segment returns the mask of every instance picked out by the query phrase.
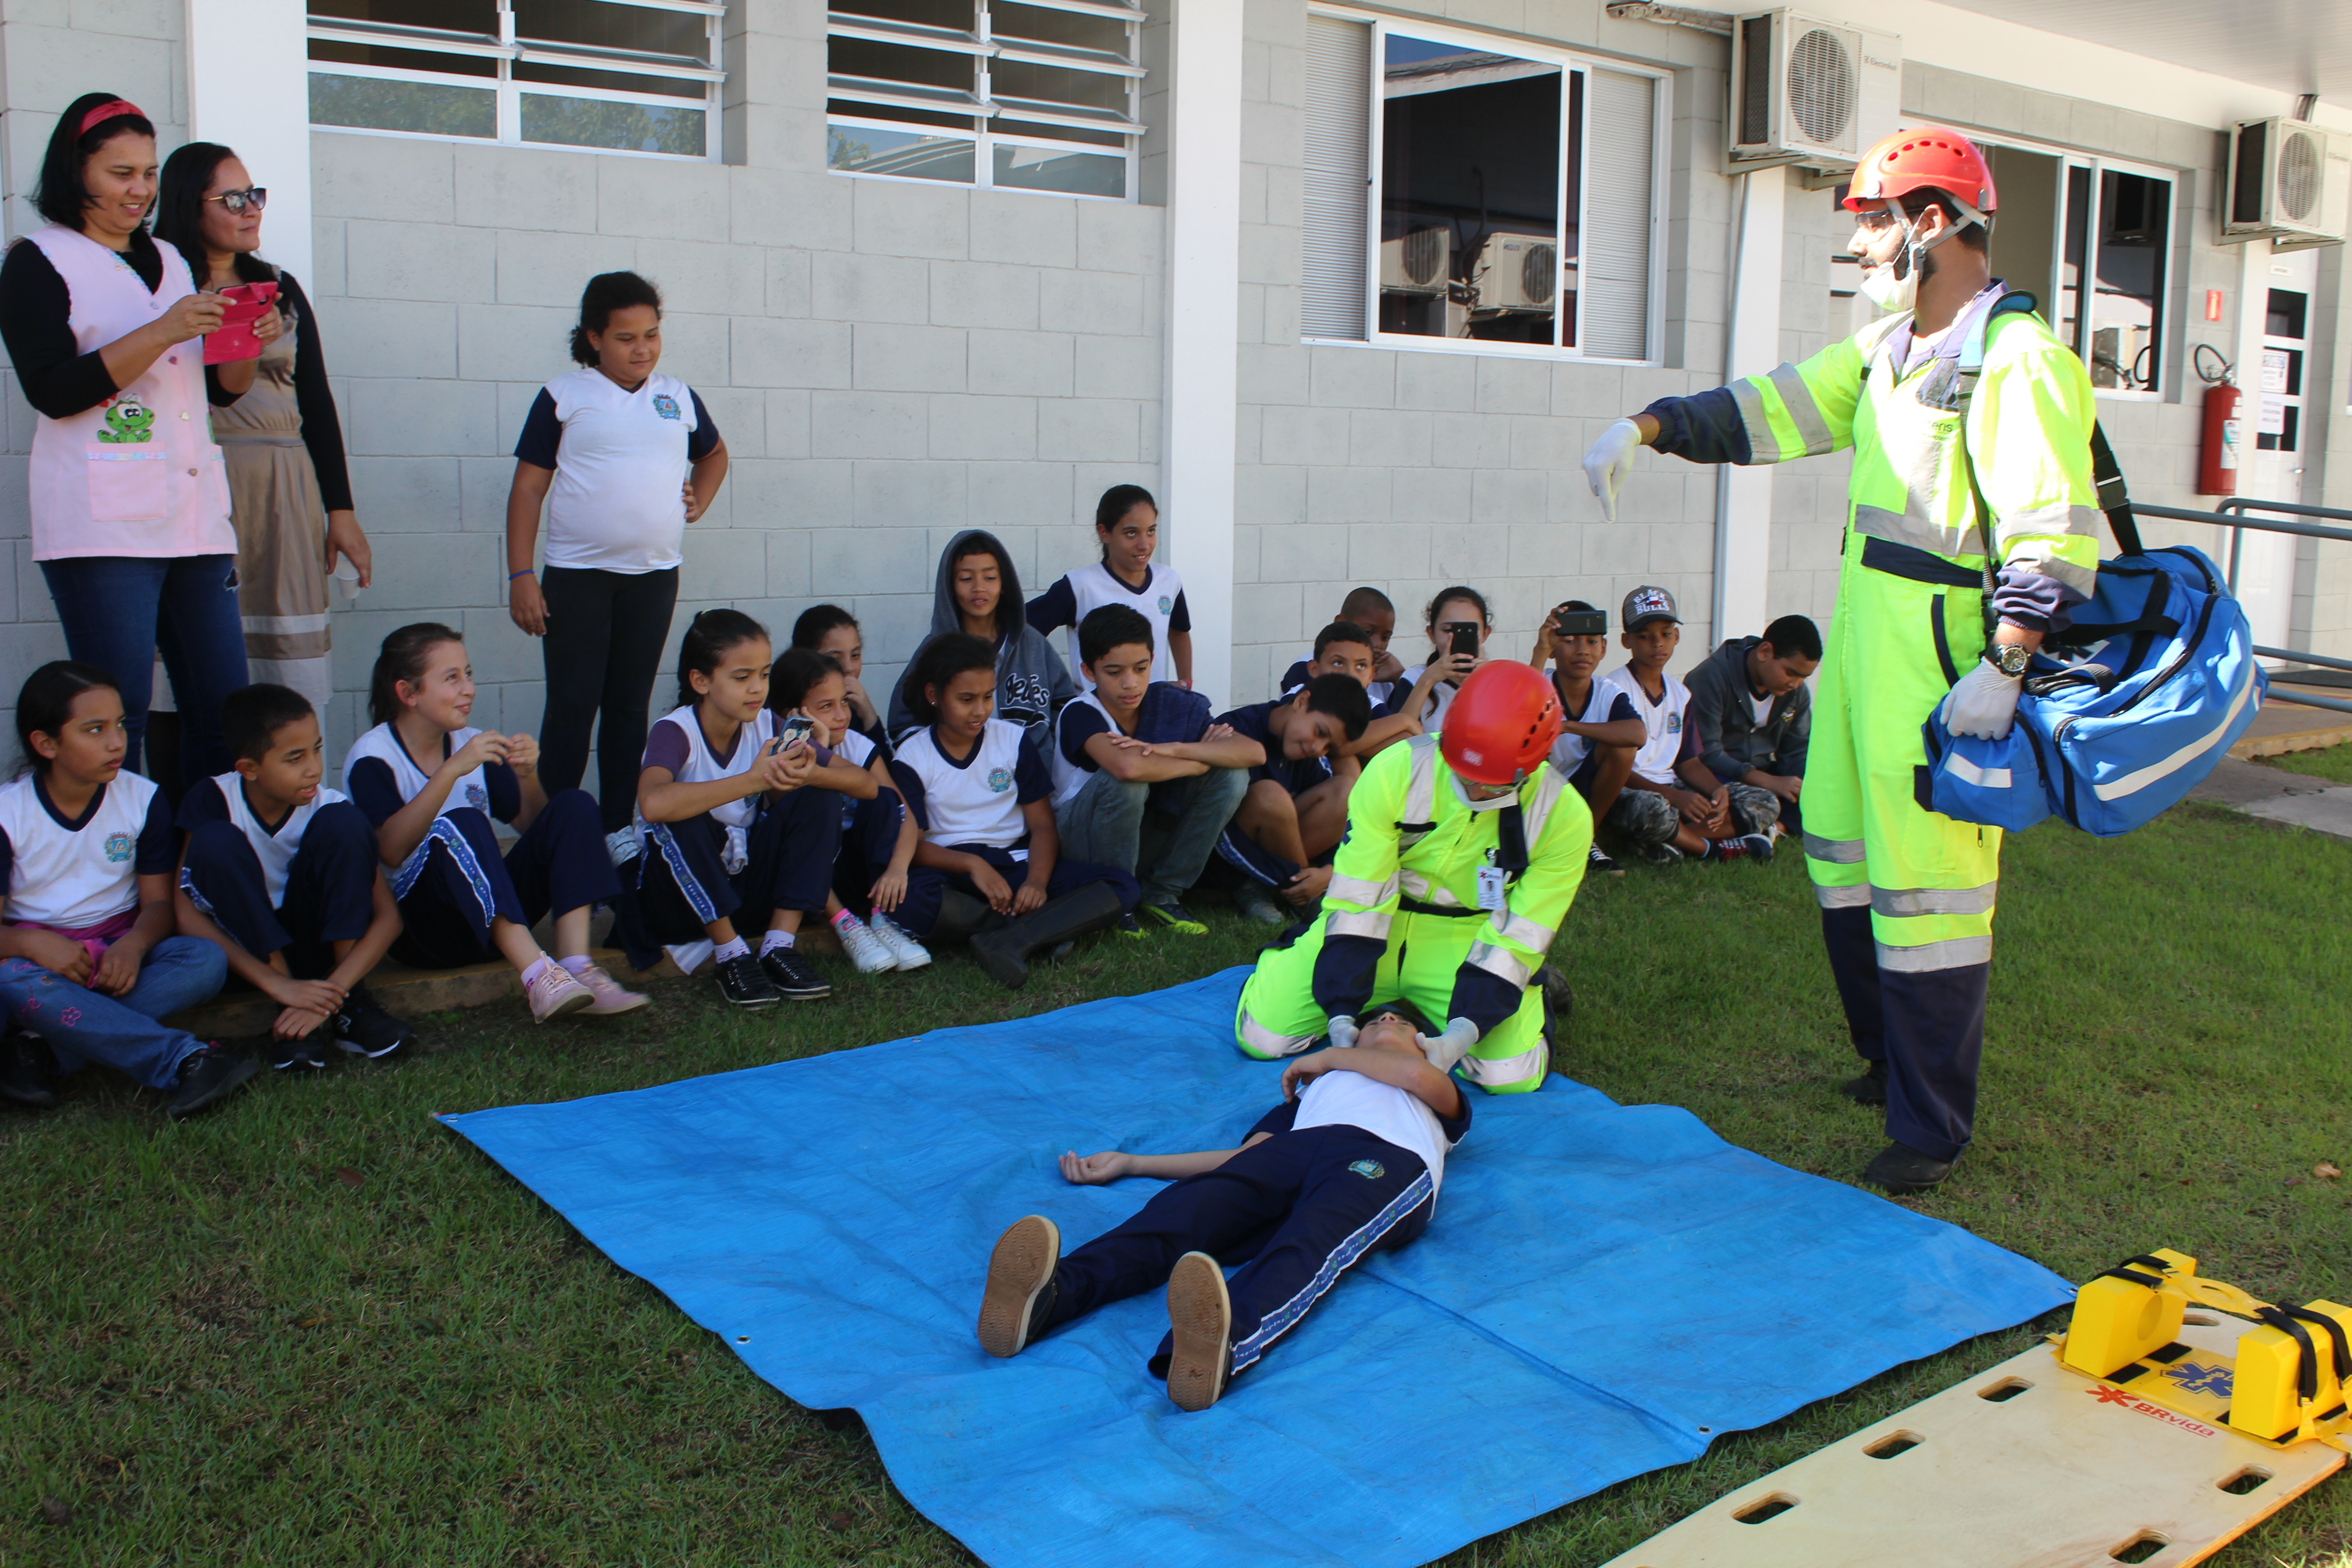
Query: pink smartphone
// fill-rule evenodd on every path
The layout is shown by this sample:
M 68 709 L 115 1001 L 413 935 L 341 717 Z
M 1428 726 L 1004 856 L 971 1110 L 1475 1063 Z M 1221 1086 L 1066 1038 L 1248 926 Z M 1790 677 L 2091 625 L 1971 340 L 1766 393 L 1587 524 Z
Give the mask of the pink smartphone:
M 273 281 L 236 285 L 220 291 L 225 303 L 223 326 L 205 337 L 203 360 L 207 365 L 257 359 L 264 349 L 254 334 L 253 324 L 272 309 L 278 286 Z

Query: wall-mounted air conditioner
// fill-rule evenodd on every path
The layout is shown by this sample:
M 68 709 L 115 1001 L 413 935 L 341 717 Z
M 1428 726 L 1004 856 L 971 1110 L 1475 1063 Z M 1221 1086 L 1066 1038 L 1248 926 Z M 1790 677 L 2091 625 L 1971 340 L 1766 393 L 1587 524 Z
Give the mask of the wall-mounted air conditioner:
M 2283 116 L 2236 123 L 2231 129 L 2222 205 L 2221 239 L 2229 243 L 2268 237 L 2278 249 L 2345 242 L 2352 227 L 2352 134 Z
M 1849 173 L 1864 151 L 1898 126 L 1902 67 L 1901 38 L 1784 8 L 1734 17 L 1730 105 L 1727 119 L 1727 163 L 1734 174 L 1777 164 L 1796 164 L 1825 175 Z
M 1443 294 L 1447 289 L 1450 272 L 1452 235 L 1450 227 L 1437 226 L 1420 229 L 1381 243 L 1380 285 L 1382 291 L 1418 294 Z
M 1475 292 L 1474 310 L 1549 311 L 1556 308 L 1561 272 L 1557 242 L 1549 236 L 1502 233 L 1486 236 L 1469 279 Z

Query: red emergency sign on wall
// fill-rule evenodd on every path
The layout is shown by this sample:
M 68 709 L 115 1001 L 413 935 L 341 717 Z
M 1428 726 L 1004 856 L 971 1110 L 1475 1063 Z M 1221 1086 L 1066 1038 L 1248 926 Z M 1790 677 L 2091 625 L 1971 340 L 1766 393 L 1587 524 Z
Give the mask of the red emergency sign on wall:
M 2219 289 L 2208 289 L 2205 299 L 2205 320 L 2210 322 L 2218 322 L 2222 319 L 2223 291 Z

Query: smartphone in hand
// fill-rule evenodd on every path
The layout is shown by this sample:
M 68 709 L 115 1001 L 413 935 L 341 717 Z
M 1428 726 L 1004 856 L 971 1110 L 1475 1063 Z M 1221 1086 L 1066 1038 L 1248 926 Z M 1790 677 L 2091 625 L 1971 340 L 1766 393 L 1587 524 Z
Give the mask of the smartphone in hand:
M 1448 634 L 1450 639 L 1448 650 L 1450 654 L 1476 656 L 1480 648 L 1479 628 L 1477 623 L 1461 622 L 1449 622 L 1441 628 Z
M 785 718 L 779 727 L 776 738 L 772 744 L 772 752 L 779 754 L 797 744 L 805 742 L 813 728 L 813 721 L 805 716 L 795 715 Z

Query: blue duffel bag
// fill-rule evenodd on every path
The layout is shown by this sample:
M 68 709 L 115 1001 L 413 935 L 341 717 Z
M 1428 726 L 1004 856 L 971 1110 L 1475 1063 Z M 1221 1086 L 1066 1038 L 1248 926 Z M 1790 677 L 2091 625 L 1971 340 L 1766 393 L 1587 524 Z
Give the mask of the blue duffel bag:
M 2126 555 L 2099 564 L 2094 598 L 2076 607 L 2072 625 L 2032 659 L 2010 734 L 2000 742 L 1954 736 L 1943 726 L 1941 702 L 1923 728 L 1928 762 L 1919 779 L 1920 805 L 1956 819 L 2021 831 L 2053 815 L 2096 837 L 2116 837 L 2144 825 L 2180 799 L 2225 756 L 2260 708 L 2268 679 L 2255 660 L 2248 619 L 2210 557 L 2189 546 L 2141 551 L 2126 523 Z

